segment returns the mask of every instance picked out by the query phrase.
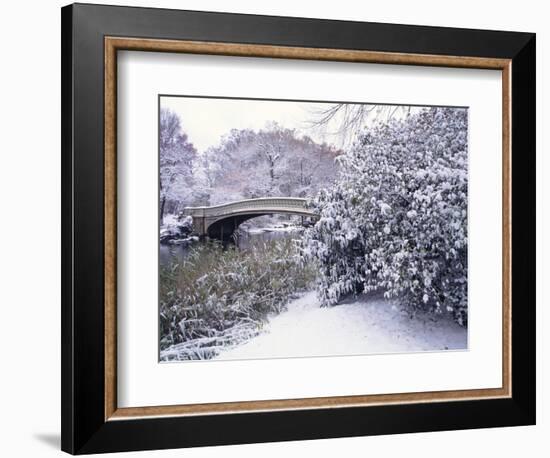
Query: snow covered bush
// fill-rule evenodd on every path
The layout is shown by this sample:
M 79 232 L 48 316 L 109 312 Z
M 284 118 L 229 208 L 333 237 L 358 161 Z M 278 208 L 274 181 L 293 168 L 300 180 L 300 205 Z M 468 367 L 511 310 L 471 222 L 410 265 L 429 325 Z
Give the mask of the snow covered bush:
M 180 216 L 170 215 L 165 215 L 164 220 L 160 228 L 160 243 L 166 244 L 167 243 L 177 243 L 191 239 L 190 235 L 193 231 L 193 220 L 191 216 L 179 215 Z
M 260 332 L 269 314 L 279 313 L 296 293 L 311 287 L 315 272 L 311 266 L 304 265 L 292 240 L 286 239 L 253 246 L 250 250 L 240 250 L 234 247 L 223 248 L 217 242 L 194 245 L 183 263 L 175 261 L 161 271 L 160 294 L 161 360 L 209 359 L 217 355 L 220 351 L 245 342 Z
M 304 257 L 318 259 L 320 266 L 318 290 L 323 305 L 334 305 L 343 295 L 382 290 L 386 298 L 399 298 L 412 308 L 451 312 L 460 324 L 467 325 L 467 193 L 468 187 L 467 110 L 455 108 L 428 108 L 398 120 L 366 129 L 352 148 L 340 157 L 340 178 L 332 188 L 321 191 L 309 204 L 321 216 L 314 227 L 305 231 Z

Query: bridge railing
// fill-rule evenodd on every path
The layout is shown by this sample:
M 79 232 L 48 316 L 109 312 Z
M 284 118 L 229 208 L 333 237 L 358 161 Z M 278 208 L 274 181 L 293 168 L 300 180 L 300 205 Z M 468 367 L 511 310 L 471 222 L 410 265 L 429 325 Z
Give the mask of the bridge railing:
M 283 197 L 276 197 L 272 198 L 264 198 L 250 199 L 213 206 L 191 207 L 187 207 L 182 212 L 186 215 L 207 217 L 210 216 L 220 216 L 237 212 L 259 209 L 264 210 L 275 210 L 286 209 L 306 210 L 306 199 L 301 198 Z

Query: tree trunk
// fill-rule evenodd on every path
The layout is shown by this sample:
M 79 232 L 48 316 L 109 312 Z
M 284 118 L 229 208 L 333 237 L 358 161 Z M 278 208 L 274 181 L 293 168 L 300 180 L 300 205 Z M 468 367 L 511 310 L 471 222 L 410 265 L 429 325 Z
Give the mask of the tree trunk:
M 159 216 L 160 223 L 161 225 L 163 224 L 164 210 L 165 210 L 166 196 L 163 196 L 161 202 Z

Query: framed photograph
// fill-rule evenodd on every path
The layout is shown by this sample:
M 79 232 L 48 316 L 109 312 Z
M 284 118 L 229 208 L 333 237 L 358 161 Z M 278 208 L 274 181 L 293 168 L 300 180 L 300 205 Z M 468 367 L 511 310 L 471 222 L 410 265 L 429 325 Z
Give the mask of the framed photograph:
M 76 454 L 535 424 L 535 34 L 78 4 L 62 8 L 62 449 Z

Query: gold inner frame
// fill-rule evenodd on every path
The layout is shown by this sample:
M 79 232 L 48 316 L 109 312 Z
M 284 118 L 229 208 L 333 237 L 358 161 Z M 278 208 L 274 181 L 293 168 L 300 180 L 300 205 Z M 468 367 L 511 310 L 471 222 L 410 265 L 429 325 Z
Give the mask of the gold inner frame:
M 134 419 L 155 416 L 174 416 L 258 412 L 263 411 L 313 409 L 447 401 L 472 400 L 511 397 L 511 344 L 511 153 L 511 60 L 490 58 L 395 53 L 354 50 L 313 48 L 153 39 L 105 37 L 104 47 L 104 169 L 105 263 L 104 267 L 105 319 L 105 386 L 104 409 L 106 421 Z M 116 266 L 117 228 L 116 224 L 117 200 L 117 50 L 235 56 L 410 65 L 437 66 L 501 70 L 502 74 L 502 186 L 502 311 L 503 315 L 502 338 L 502 375 L 503 385 L 499 388 L 382 394 L 253 401 L 117 408 L 117 297 Z

